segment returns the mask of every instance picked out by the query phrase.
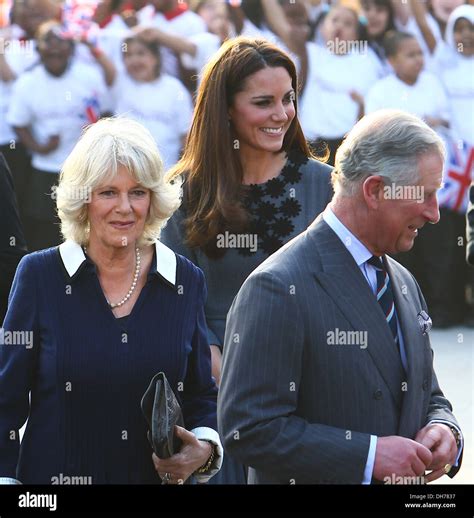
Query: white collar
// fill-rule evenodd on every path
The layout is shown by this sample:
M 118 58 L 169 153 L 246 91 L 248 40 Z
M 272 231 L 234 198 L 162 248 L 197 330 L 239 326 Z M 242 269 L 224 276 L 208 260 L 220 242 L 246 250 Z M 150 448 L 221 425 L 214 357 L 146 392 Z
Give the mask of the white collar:
M 152 266 L 151 273 L 157 273 L 165 280 L 174 287 L 176 287 L 177 261 L 176 254 L 169 248 L 157 239 L 154 243 L 156 255 L 156 260 L 155 269 Z M 70 279 L 74 278 L 82 265 L 86 261 L 86 257 L 82 248 L 79 244 L 71 240 L 67 240 L 58 247 L 60 256 L 65 269 Z
M 323 218 L 328 225 L 336 234 L 346 247 L 353 257 L 359 267 L 360 266 L 373 256 L 373 255 L 357 237 L 352 234 L 349 230 L 337 217 L 329 206 L 327 206 L 323 213 Z

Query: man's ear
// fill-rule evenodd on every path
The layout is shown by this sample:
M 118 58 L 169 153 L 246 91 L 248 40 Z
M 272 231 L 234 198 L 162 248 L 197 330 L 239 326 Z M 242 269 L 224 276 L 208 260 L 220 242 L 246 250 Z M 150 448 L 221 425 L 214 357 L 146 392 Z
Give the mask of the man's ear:
M 371 209 L 377 209 L 382 201 L 384 193 L 384 182 L 382 177 L 378 175 L 369 176 L 363 183 L 362 190 L 363 195 L 367 205 Z

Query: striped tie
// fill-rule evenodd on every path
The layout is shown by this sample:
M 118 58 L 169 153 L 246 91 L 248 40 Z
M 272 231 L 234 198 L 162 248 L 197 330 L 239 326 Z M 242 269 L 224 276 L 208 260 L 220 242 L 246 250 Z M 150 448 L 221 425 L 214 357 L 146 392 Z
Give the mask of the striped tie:
M 373 256 L 366 262 L 375 267 L 376 271 L 377 284 L 376 297 L 384 313 L 387 322 L 390 328 L 396 344 L 398 348 L 399 346 L 397 323 L 397 317 L 393 294 L 389 276 L 380 257 Z

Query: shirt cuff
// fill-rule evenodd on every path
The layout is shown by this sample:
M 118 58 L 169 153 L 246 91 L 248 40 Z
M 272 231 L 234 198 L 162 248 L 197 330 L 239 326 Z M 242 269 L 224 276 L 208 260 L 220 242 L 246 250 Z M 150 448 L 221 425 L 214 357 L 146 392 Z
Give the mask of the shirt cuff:
M 9 477 L 0 477 L 0 485 L 22 485 L 22 483 L 16 479 Z
M 215 457 L 210 469 L 205 473 L 193 473 L 197 483 L 206 483 L 219 471 L 222 465 L 224 453 L 219 434 L 214 429 L 207 427 L 198 427 L 191 430 L 198 440 L 205 440 L 215 444 Z
M 458 426 L 448 421 L 442 420 L 433 420 L 428 423 L 428 425 L 429 425 L 437 423 L 446 424 L 447 426 L 455 428 L 458 432 L 460 436 L 460 444 L 458 450 L 458 454 L 455 462 L 454 467 L 458 467 L 459 459 L 463 450 L 464 442 L 463 434 Z
M 377 441 L 377 436 L 371 434 L 370 439 L 370 443 L 367 460 L 364 472 L 364 476 L 362 484 L 365 485 L 371 484 L 372 477 L 375 461 L 375 457 Z

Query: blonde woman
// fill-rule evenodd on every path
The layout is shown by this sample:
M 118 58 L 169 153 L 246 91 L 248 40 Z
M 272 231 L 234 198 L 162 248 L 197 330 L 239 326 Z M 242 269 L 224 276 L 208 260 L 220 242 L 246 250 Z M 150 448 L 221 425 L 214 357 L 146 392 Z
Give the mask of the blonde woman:
M 0 475 L 4 483 L 48 484 L 61 475 L 89 477 L 91 483 L 154 484 L 164 478 L 170 483 L 180 483 L 196 473 L 197 482 L 205 482 L 220 468 L 222 449 L 216 429 L 216 388 L 213 380 L 203 307 L 206 289 L 202 271 L 158 241 L 161 228 L 179 204 L 179 186 L 165 182 L 162 162 L 151 134 L 139 123 L 126 119 L 103 119 L 87 129 L 63 166 L 57 193 L 57 205 L 65 242 L 58 246 L 27 255 L 18 267 L 4 324 L 4 337 L 17 336 L 14 347 L 3 340 L 0 346 Z M 179 454 L 165 460 L 153 456 L 146 437 L 147 427 L 140 409 L 140 400 L 154 374 L 164 371 L 182 406 L 186 428 L 177 427 L 176 432 L 183 444 Z M 28 417 L 27 428 L 20 448 L 17 431 Z

